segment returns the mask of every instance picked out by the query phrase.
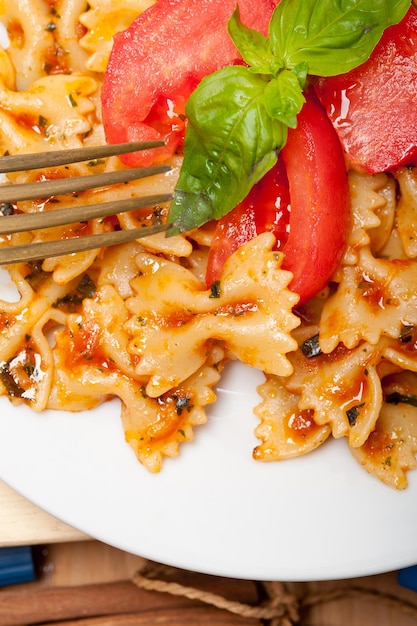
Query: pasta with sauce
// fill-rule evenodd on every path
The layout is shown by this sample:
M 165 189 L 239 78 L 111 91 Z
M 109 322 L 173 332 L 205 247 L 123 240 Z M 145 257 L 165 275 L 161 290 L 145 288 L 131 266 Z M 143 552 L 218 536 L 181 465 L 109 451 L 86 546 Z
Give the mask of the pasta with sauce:
M 274 235 L 265 232 L 237 250 L 223 266 L 221 294 L 214 294 L 205 287 L 204 273 L 212 232 L 210 225 L 174 238 L 157 235 L 119 246 L 10 266 L 8 270 L 20 296 L 15 302 L 0 300 L 0 391 L 15 404 L 25 402 L 36 411 L 51 409 L 83 412 L 113 397 L 120 398 L 125 436 L 141 463 L 152 472 L 160 471 L 164 457 L 176 457 L 181 443 L 192 441 L 194 428 L 207 422 L 206 407 L 216 399 L 215 388 L 226 362 L 237 359 L 266 373 L 254 411 L 259 420 L 255 433 L 260 442 L 252 454 L 258 461 L 278 461 L 310 452 L 330 438 L 344 438 L 355 459 L 382 482 L 401 490 L 407 486 L 407 471 L 417 466 L 417 402 L 413 402 L 417 379 L 417 250 L 413 215 L 417 200 L 417 173 L 403 167 L 395 175 L 348 172 L 352 205 L 352 225 L 346 254 L 327 289 L 297 309 L 298 297 L 288 289 L 292 275 L 281 267 L 283 256 L 274 250 Z M 24 153 L 100 144 L 105 142 L 100 110 L 100 91 L 113 36 L 155 0 L 120 0 L 116 16 L 110 0 L 30 0 L 3 0 L 1 18 L 8 32 L 9 44 L 0 50 L 0 142 L 2 153 Z M 48 211 L 58 207 L 103 202 L 173 189 L 182 160 L 175 156 L 170 173 L 120 186 L 92 190 L 72 196 L 20 202 L 17 206 L 2 206 L 2 213 Z M 90 222 L 0 238 L 1 246 L 130 228 L 166 219 L 169 206 L 162 205 Z M 124 168 L 118 158 L 8 175 L 7 182 L 20 183 Z

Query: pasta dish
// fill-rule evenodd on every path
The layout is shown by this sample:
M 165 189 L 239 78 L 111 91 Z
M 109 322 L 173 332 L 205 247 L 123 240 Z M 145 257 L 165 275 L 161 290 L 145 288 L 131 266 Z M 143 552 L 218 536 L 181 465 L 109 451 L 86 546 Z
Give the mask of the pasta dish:
M 220 278 L 208 287 L 205 280 L 207 260 L 216 225 L 213 221 L 170 237 L 160 234 L 118 246 L 8 266 L 7 270 L 18 293 L 17 298 L 0 300 L 0 391 L 15 405 L 24 402 L 34 410 L 86 411 L 116 396 L 121 400 L 121 417 L 126 439 L 140 462 L 151 472 L 160 472 L 164 457 L 177 457 L 181 445 L 192 441 L 195 428 L 207 422 L 206 407 L 216 401 L 216 386 L 228 361 L 237 360 L 264 372 L 265 380 L 259 387 L 259 404 L 253 408 L 258 421 L 253 459 L 266 462 L 279 461 L 311 452 L 332 438 L 344 438 L 355 460 L 378 479 L 397 490 L 407 488 L 407 472 L 417 466 L 417 228 L 416 223 L 417 173 L 405 164 L 392 172 L 367 173 L 347 163 L 351 213 L 347 245 L 330 282 L 302 304 L 290 287 L 292 276 L 271 232 L 261 232 L 233 252 L 223 265 Z M 104 144 L 106 140 L 101 109 L 101 92 L 114 36 L 155 3 L 150 0 L 2 0 L 0 18 L 7 30 L 8 42 L 0 51 L 0 144 L 2 154 L 28 153 Z M 1 205 L 0 213 L 42 211 L 172 191 L 178 180 L 183 158 L 180 149 L 168 158 L 172 171 L 139 181 L 57 197 Z M 72 225 L 0 237 L 1 247 L 136 227 L 168 220 L 168 204 Z M 2 182 L 19 183 L 96 173 L 128 167 L 118 156 L 104 160 L 7 175 Z

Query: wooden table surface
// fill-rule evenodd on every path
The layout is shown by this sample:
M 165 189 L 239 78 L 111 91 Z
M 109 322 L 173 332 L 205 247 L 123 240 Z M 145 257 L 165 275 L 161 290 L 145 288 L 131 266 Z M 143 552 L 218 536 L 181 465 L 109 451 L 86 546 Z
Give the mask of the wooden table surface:
M 0 481 L 0 546 L 32 545 L 36 571 L 36 581 L 0 588 L 0 626 L 20 626 L 34 624 L 61 626 L 138 626 L 169 625 L 260 626 L 265 623 L 275 626 L 391 626 L 415 626 L 417 622 L 417 593 L 398 585 L 396 572 L 350 580 L 279 584 L 265 585 L 249 581 L 238 581 L 165 568 L 154 577 L 140 577 L 133 583 L 137 572 L 160 567 L 139 557 L 119 550 L 92 539 L 43 512 Z M 266 606 L 270 611 L 271 603 L 265 596 L 272 592 L 272 606 L 278 602 L 276 593 L 282 593 L 302 609 L 299 619 L 280 620 L 263 622 L 254 614 Z M 144 590 L 149 580 L 165 591 Z M 210 603 L 221 598 L 225 608 L 216 608 Z

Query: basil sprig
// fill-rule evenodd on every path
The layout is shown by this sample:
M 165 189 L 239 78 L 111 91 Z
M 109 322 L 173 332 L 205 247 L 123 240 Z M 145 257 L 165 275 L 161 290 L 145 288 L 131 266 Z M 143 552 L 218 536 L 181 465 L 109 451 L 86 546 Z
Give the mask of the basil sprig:
M 185 110 L 188 121 L 184 147 L 184 158 L 170 211 L 170 221 L 176 225 L 168 234 L 194 229 L 212 219 L 218 219 L 234 208 L 277 161 L 279 151 L 285 145 L 288 129 L 296 127 L 298 115 L 305 101 L 303 93 L 308 75 L 331 76 L 345 73 L 365 62 L 378 42 L 385 28 L 400 21 L 410 6 L 410 0 L 281 0 L 271 18 L 268 37 L 242 24 L 237 6 L 228 23 L 229 33 L 246 64 L 226 67 L 204 78 L 190 96 Z

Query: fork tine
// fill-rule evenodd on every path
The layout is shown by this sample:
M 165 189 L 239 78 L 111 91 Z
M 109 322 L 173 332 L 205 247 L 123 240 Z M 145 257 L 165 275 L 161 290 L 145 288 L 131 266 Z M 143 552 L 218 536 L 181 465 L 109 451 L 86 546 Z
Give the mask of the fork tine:
M 100 187 L 106 187 L 114 184 L 127 182 L 167 172 L 173 169 L 168 165 L 160 165 L 156 166 L 134 168 L 92 175 L 63 178 L 27 183 L 11 185 L 0 185 L 0 203 L 13 202 L 24 200 L 45 198 L 74 192 L 78 192 Z
M 148 149 L 160 147 L 166 144 L 162 141 L 152 141 L 150 142 L 132 142 L 117 144 L 107 144 L 103 146 L 95 146 L 72 149 L 56 150 L 43 153 L 34 153 L 18 155 L 9 155 L 0 157 L 0 172 L 7 173 L 47 167 L 52 167 L 72 163 L 86 161 Z
M 173 225 L 171 224 L 158 224 L 158 225 L 126 230 L 114 231 L 106 233 L 83 236 L 61 240 L 37 242 L 25 245 L 13 246 L 9 248 L 0 248 L 0 265 L 7 265 L 21 262 L 25 262 L 91 250 L 123 243 L 155 234 L 165 231 Z
M 159 194 L 161 195 L 147 196 L 109 202 L 100 204 L 77 206 L 54 210 L 31 213 L 25 213 L 6 216 L 0 216 L 0 235 L 5 235 L 14 233 L 48 228 L 56 226 L 60 226 L 78 222 L 85 222 L 91 219 L 100 218 L 112 215 L 161 204 L 172 199 L 172 194 Z
M 23 200 L 47 198 L 90 189 L 109 186 L 168 172 L 172 169 L 170 165 L 157 165 L 82 176 L 55 179 L 22 184 L 0 185 L 0 203 L 8 203 Z M 80 222 L 163 203 L 172 199 L 172 194 L 159 194 L 151 196 L 125 199 L 120 201 L 24 214 L 0 217 L 0 234 L 6 235 L 16 232 L 21 232 Z M 45 241 L 22 245 L 0 248 L 0 265 L 29 261 L 75 253 L 119 244 L 165 231 L 171 227 L 168 223 L 156 225 L 52 241 Z M 0 171 L 4 173 L 36 169 L 101 158 L 163 146 L 165 142 L 138 142 L 59 151 L 0 157 Z

